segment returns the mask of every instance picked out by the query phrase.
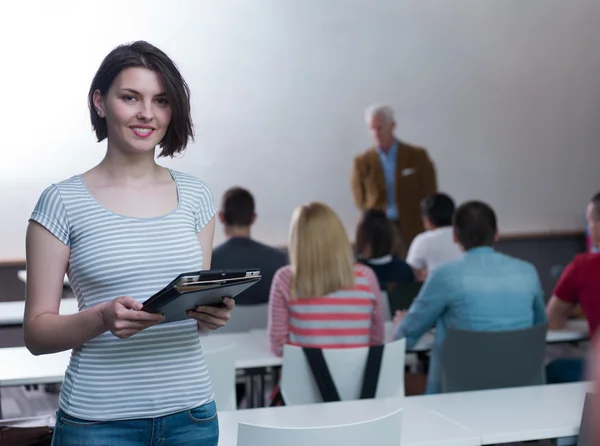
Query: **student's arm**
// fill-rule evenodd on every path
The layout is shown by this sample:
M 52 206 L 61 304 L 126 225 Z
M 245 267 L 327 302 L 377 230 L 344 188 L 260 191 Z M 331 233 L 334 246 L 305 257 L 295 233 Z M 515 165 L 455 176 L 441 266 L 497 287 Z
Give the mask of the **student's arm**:
M 430 330 L 445 311 L 447 306 L 447 297 L 450 290 L 449 281 L 446 277 L 446 272 L 444 267 L 433 271 L 431 275 L 424 284 L 419 294 L 410 307 L 407 313 L 396 327 L 394 333 L 394 339 L 407 338 L 407 346 L 410 347 L 417 343 L 423 334 Z
M 280 269 L 275 275 L 272 282 L 270 291 L 268 307 L 268 320 L 267 331 L 270 349 L 273 354 L 277 356 L 283 356 L 283 346 L 288 342 L 289 334 L 289 311 L 287 297 L 290 291 L 288 285 L 289 281 L 284 280 L 283 275 L 284 270 Z
M 427 274 L 426 249 L 426 245 L 420 234 L 415 237 L 415 238 L 410 245 L 406 259 L 406 263 L 411 267 L 416 282 L 424 282 L 426 278 Z
M 544 296 L 544 292 L 536 269 L 531 265 L 532 273 L 535 277 L 535 290 L 533 307 L 534 319 L 534 325 L 536 325 L 547 322 L 547 318 L 545 309 Z
M 592 342 L 592 353 L 589 358 L 585 380 L 592 380 L 592 387 L 589 394 L 590 401 L 589 413 L 585 413 L 586 419 L 584 422 L 588 427 L 588 431 L 586 440 L 588 445 L 596 445 L 600 444 L 600 337 L 596 335 Z
M 575 305 L 561 300 L 557 296 L 553 295 L 550 300 L 546 309 L 546 311 L 548 322 L 548 329 L 553 330 L 557 330 L 565 328 L 567 322 L 575 306 Z
M 69 259 L 70 248 L 57 238 L 45 228 L 36 222 L 30 222 L 26 234 L 27 280 L 24 322 L 24 339 L 26 347 L 35 355 L 48 354 L 73 349 L 109 330 L 118 337 L 125 338 L 163 320 L 163 316 L 139 311 L 143 305 L 129 296 L 122 296 L 111 301 L 96 305 L 72 315 L 59 315 L 59 307 L 62 295 L 63 282 Z
M 370 345 L 379 345 L 385 343 L 385 317 L 384 313 L 383 296 L 376 276 L 372 269 L 364 266 L 363 269 L 370 287 L 375 295 L 375 301 L 373 311 L 371 318 L 370 339 Z
M 556 330 L 564 328 L 573 310 L 578 302 L 578 290 L 575 264 L 571 263 L 565 269 L 561 275 L 546 309 L 546 313 L 548 320 L 548 328 Z
M 351 176 L 351 186 L 354 202 L 356 206 L 359 210 L 365 210 L 365 192 L 359 165 L 358 156 L 354 160 L 353 168 Z

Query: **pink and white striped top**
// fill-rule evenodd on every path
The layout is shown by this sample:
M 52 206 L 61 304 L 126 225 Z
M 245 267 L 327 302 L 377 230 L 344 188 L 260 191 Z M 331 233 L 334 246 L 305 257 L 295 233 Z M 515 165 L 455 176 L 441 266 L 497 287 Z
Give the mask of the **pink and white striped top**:
M 342 289 L 328 295 L 294 300 L 290 300 L 292 273 L 290 265 L 280 268 L 276 273 L 272 282 L 269 300 L 268 334 L 271 351 L 278 356 L 283 355 L 283 345 L 289 344 L 307 347 L 333 348 L 352 347 L 361 347 L 382 344 L 384 340 L 384 318 L 381 293 L 376 276 L 370 268 L 364 265 L 355 264 L 355 286 L 351 289 Z

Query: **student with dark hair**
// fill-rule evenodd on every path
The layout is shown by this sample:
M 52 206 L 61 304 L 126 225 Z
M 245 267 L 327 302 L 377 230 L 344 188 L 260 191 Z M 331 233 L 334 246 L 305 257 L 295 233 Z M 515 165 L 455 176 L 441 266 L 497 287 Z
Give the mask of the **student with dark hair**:
M 218 445 L 217 412 L 199 337 L 225 325 L 235 304 L 232 298 L 224 298 L 222 307 L 199 307 L 188 313 L 189 320 L 158 325 L 164 317 L 142 311 L 142 302 L 169 283 L 182 272 L 210 269 L 216 210 L 209 185 L 194 176 L 159 166 L 155 160 L 156 145 L 161 149 L 159 157 L 170 157 L 183 152 L 193 135 L 189 89 L 173 61 L 159 49 L 143 40 L 117 47 L 104 58 L 92 82 L 88 97 L 92 124 L 99 142 L 106 140 L 106 153 L 101 163 L 86 172 L 49 186 L 42 194 L 30 218 L 26 238 L 26 252 L 28 279 L 24 321 L 24 337 L 27 348 L 36 355 L 73 350 L 60 395 L 53 445 L 97 444 L 127 446 L 151 444 L 157 438 L 169 445 Z M 81 310 L 73 315 L 58 315 L 65 272 L 67 273 Z
M 426 196 L 421 202 L 421 215 L 426 231 L 416 236 L 410 246 L 406 261 L 412 267 L 417 280 L 424 281 L 428 273 L 441 264 L 453 260 L 459 259 L 463 255 L 460 248 L 453 238 L 452 220 L 455 209 L 455 204 L 451 197 L 443 193 L 436 193 Z
M 357 228 L 355 240 L 355 251 L 360 262 L 368 266 L 376 273 L 381 289 L 388 292 L 395 284 L 414 281 L 413 272 L 406 262 L 393 254 L 394 242 L 394 232 L 390 222 L 385 212 L 381 210 L 371 209 L 364 212 Z
M 248 190 L 240 187 L 234 187 L 226 191 L 222 199 L 221 209 L 218 214 L 219 219 L 224 226 L 224 231 L 227 238 L 225 242 L 214 249 L 212 257 L 212 267 L 219 269 L 256 268 L 260 269 L 262 278 L 260 282 L 252 287 L 236 296 L 236 305 L 249 305 L 267 303 L 273 276 L 278 269 L 288 264 L 288 259 L 285 252 L 251 239 L 251 227 L 256 220 L 255 203 L 254 198 Z
M 453 222 L 455 239 L 466 253 L 461 259 L 448 262 L 436 268 L 428 277 L 408 312 L 396 313 L 394 339 L 406 337 L 408 347 L 414 345 L 422 335 L 436 325 L 435 341 L 432 351 L 426 393 L 436 393 L 440 391 L 440 360 L 447 327 L 467 330 L 486 331 L 514 330 L 530 327 L 546 321 L 542 288 L 536 270 L 530 263 L 496 252 L 492 247 L 497 237 L 497 225 L 495 213 L 486 203 L 471 201 L 460 206 L 455 212 Z
M 553 295 L 548 304 L 547 311 L 550 329 L 562 329 L 577 305 L 581 305 L 582 310 L 588 321 L 590 333 L 594 336 L 600 325 L 600 253 L 594 252 L 577 255 L 571 263 L 564 270 L 555 288 Z M 592 248 L 600 248 L 600 192 L 591 199 L 587 209 L 587 221 Z

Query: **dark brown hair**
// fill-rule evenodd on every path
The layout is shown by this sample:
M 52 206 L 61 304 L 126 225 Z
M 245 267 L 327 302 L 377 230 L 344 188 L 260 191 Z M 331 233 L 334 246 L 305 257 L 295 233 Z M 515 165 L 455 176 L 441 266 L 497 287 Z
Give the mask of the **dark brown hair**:
M 234 187 L 227 190 L 223 196 L 221 209 L 223 213 L 223 218 L 226 225 L 231 226 L 240 226 L 244 227 L 252 224 L 255 213 L 255 203 L 252 194 L 246 189 L 239 187 Z
M 470 201 L 459 206 L 454 215 L 453 223 L 456 236 L 462 247 L 466 250 L 478 247 L 493 245 L 497 232 L 497 221 L 496 216 L 492 208 L 485 203 L 478 201 Z
M 189 140 L 193 140 L 194 135 L 193 124 L 191 119 L 190 90 L 174 62 L 161 50 L 145 41 L 137 41 L 132 43 L 121 45 L 112 50 L 104 59 L 95 75 L 89 90 L 88 101 L 92 126 L 99 142 L 107 138 L 107 127 L 105 118 L 101 118 L 96 112 L 93 101 L 94 92 L 98 89 L 102 97 L 106 95 L 118 74 L 126 68 L 139 67 L 146 68 L 157 73 L 164 85 L 166 95 L 172 114 L 171 121 L 163 139 L 159 144 L 162 150 L 158 156 L 165 157 L 172 157 L 176 154 L 184 151 Z
M 421 214 L 424 216 L 437 228 L 452 226 L 452 219 L 455 209 L 455 204 L 451 197 L 443 193 L 435 193 L 429 195 L 422 199 L 421 204 L 420 202 Z
M 358 256 L 363 255 L 366 249 L 369 249 L 371 258 L 378 258 L 392 253 L 394 242 L 394 234 L 390 223 L 384 211 L 373 209 L 369 209 L 364 212 L 357 228 L 355 239 L 355 249 Z

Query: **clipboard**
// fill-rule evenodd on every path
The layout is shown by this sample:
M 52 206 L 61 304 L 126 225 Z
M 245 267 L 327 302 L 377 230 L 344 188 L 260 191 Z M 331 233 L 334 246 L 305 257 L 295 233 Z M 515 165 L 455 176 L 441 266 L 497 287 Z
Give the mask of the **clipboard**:
M 181 274 L 165 287 L 143 302 L 142 311 L 164 314 L 165 318 L 160 324 L 174 322 L 188 319 L 187 311 L 192 310 L 198 306 L 205 305 L 217 306 L 222 305 L 222 297 L 228 297 L 232 298 L 261 280 L 260 270 L 255 269 L 249 270 L 208 270 Z

